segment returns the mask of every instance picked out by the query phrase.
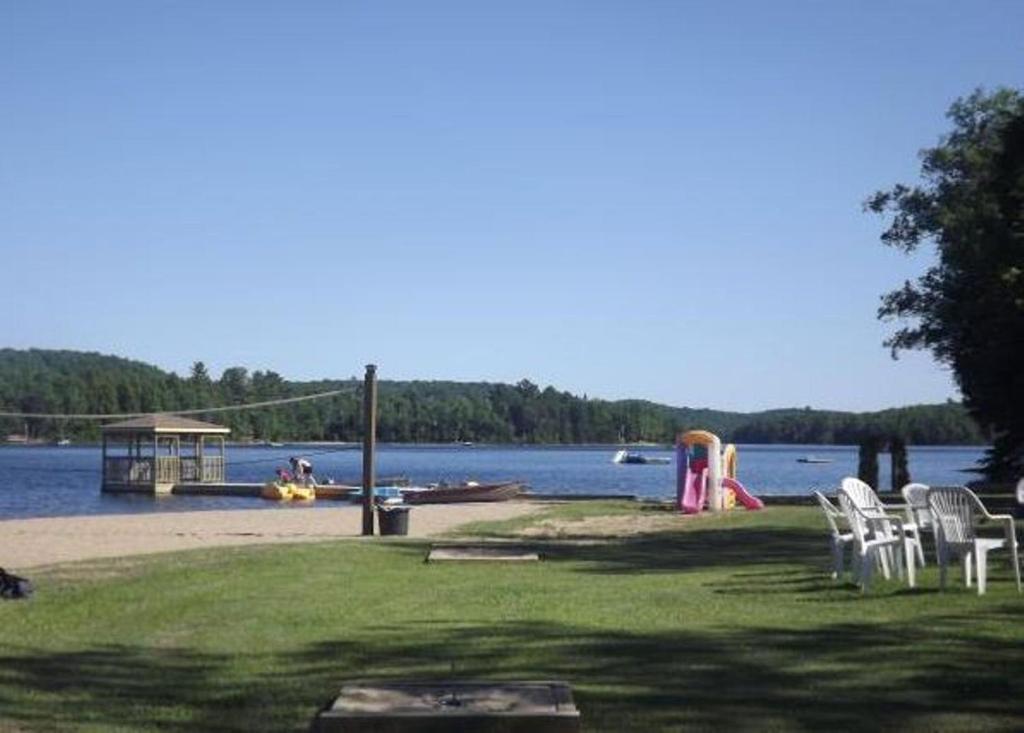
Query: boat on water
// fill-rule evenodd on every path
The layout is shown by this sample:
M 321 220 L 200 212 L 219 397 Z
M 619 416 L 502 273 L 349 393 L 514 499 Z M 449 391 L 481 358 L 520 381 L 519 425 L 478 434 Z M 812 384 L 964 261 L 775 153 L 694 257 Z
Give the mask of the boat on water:
M 450 485 L 442 484 L 424 489 L 414 490 L 405 489 L 402 493 L 405 503 L 411 504 L 478 502 L 493 502 L 509 500 L 523 492 L 523 482 L 513 481 L 487 484 L 469 481 L 459 485 Z
M 316 492 L 314 488 L 292 483 L 280 483 L 275 481 L 266 483 L 261 491 L 261 496 L 266 499 L 280 501 L 287 501 L 291 500 L 302 501 L 310 501 L 316 499 Z
M 71 445 L 71 440 L 67 438 L 62 438 L 56 442 L 56 445 L 62 447 Z
M 636 453 L 625 450 L 619 450 L 613 457 L 612 462 L 618 464 L 638 464 L 661 465 L 671 463 L 671 458 L 658 456 L 648 456 L 640 453 Z
M 803 456 L 796 459 L 797 463 L 812 464 L 825 464 L 832 463 L 834 459 L 826 458 L 822 458 L 814 456 Z

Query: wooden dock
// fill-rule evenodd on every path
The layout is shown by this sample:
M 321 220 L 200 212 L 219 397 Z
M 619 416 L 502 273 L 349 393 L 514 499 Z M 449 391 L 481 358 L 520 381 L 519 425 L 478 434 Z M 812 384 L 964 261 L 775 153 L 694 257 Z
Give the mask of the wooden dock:
M 265 483 L 178 483 L 173 486 L 170 493 L 174 495 L 249 497 L 260 497 Z M 356 486 L 331 484 L 315 487 L 317 499 L 338 500 L 347 500 L 353 498 L 352 493 L 361 493 L 361 487 Z

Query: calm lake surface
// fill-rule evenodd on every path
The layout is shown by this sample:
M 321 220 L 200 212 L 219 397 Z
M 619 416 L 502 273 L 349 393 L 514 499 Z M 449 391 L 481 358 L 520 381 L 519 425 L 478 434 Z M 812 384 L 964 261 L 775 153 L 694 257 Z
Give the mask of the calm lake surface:
M 537 492 L 632 494 L 653 499 L 675 496 L 675 462 L 665 465 L 618 465 L 611 463 L 614 447 L 411 446 L 379 446 L 377 472 L 379 476 L 405 475 L 415 484 L 446 481 L 522 479 Z M 104 495 L 100 493 L 100 450 L 96 447 L 20 447 L 0 446 L 0 519 L 54 516 L 248 508 L 287 511 L 291 506 L 254 498 Z M 739 445 L 738 478 L 754 495 L 806 494 L 815 488 L 835 489 L 842 477 L 857 474 L 857 447 L 845 446 L 797 446 Z M 228 447 L 228 477 L 231 482 L 262 482 L 273 478 L 276 466 L 286 466 L 290 455 L 310 457 L 317 478 L 333 477 L 337 481 L 358 483 L 361 472 L 361 451 L 323 446 L 292 446 L 279 447 Z M 931 484 L 961 484 L 975 477 L 965 472 L 983 456 L 983 447 L 916 447 L 910 449 L 910 469 L 913 480 Z M 889 487 L 889 456 L 880 457 L 882 487 Z M 672 457 L 674 452 L 666 448 L 642 448 L 645 455 Z M 801 464 L 796 459 L 807 456 L 830 459 L 831 463 Z M 335 502 L 319 502 L 319 506 L 336 506 Z

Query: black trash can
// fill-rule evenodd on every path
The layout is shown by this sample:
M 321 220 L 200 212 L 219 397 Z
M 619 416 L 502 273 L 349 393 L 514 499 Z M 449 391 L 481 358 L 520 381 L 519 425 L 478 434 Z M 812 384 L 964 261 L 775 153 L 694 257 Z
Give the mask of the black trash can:
M 380 533 L 382 536 L 387 535 L 407 535 L 409 524 L 409 514 L 411 507 L 404 505 L 384 505 L 377 507 Z

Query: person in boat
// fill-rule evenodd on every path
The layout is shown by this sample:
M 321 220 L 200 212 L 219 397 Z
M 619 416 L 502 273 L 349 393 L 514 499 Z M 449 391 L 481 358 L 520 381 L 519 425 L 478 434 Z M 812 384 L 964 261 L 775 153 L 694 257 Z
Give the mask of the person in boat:
M 292 481 L 292 474 L 288 470 L 283 467 L 278 467 L 276 470 L 276 474 L 278 478 L 277 483 L 280 485 L 286 485 Z
M 304 458 L 292 457 L 290 460 L 296 481 L 301 482 L 303 486 L 316 486 L 316 482 L 313 476 L 313 467 L 309 460 Z

